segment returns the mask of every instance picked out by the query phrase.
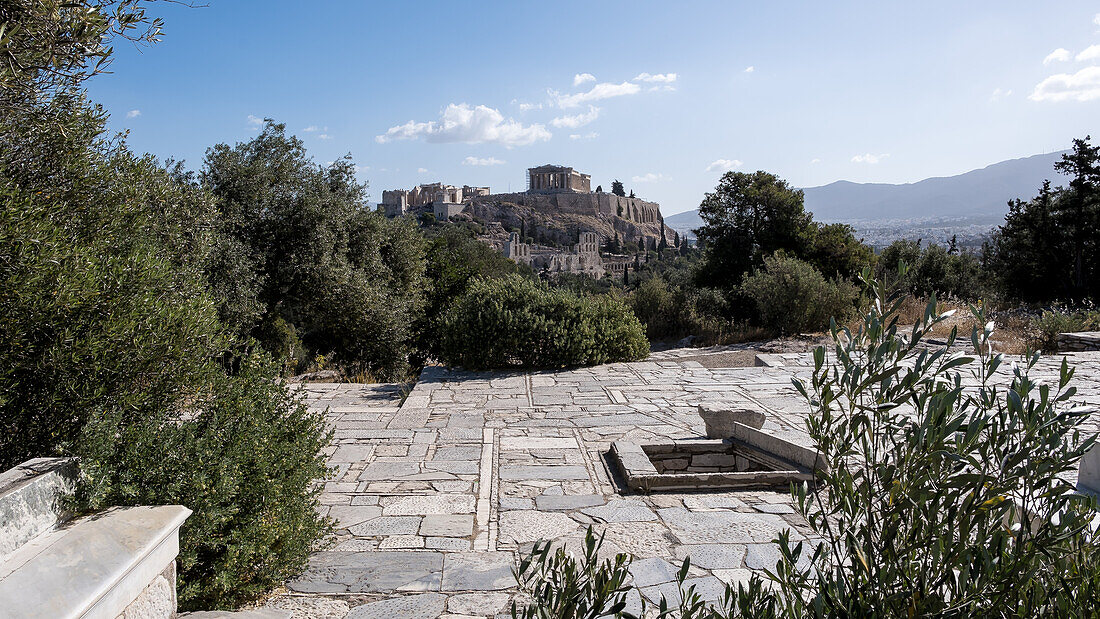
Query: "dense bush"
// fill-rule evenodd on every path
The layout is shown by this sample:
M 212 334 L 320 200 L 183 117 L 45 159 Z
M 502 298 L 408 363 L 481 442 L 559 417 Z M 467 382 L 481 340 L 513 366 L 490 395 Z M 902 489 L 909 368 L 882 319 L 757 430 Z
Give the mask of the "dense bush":
M 255 139 L 232 146 L 220 143 L 207 151 L 200 183 L 215 196 L 220 217 L 218 233 L 226 240 L 209 271 L 212 286 L 221 293 L 221 316 L 244 337 L 256 337 L 267 351 L 282 353 L 293 350 L 282 337 L 280 322 L 290 326 L 302 345 L 299 357 L 284 360 L 286 367 L 301 369 L 317 355 L 325 355 L 343 368 L 348 375 L 388 379 L 406 376 L 414 341 L 414 326 L 424 304 L 424 240 L 413 222 L 406 219 L 390 220 L 367 208 L 365 186 L 356 180 L 354 164 L 346 157 L 323 167 L 313 162 L 299 139 L 286 135 L 284 125 L 268 121 Z
M 876 265 L 878 277 L 900 286 L 916 296 L 927 298 L 933 294 L 969 300 L 979 299 L 989 291 L 991 287 L 980 261 L 975 254 L 953 252 L 939 245 L 930 245 L 924 248 L 917 242 L 908 240 L 899 240 L 884 248 Z M 908 266 L 906 272 L 899 278 L 897 268 L 902 261 Z
M 627 297 L 627 301 L 636 317 L 645 325 L 647 337 L 652 341 L 678 340 L 691 336 L 693 345 L 715 345 L 738 342 L 761 337 L 767 334 L 760 329 L 749 325 L 747 321 L 727 318 L 730 313 L 727 296 L 713 288 L 696 288 L 689 283 L 678 285 L 668 283 L 664 276 L 652 276 L 642 281 Z
M 312 412 L 282 382 L 271 378 L 278 370 L 268 356 L 256 353 L 242 360 L 240 374 L 216 378 L 202 397 L 189 403 L 189 412 L 182 416 L 160 414 L 129 421 L 116 409 L 95 417 L 80 435 L 81 474 L 86 481 L 81 494 L 82 503 L 93 510 L 116 505 L 183 504 L 194 511 L 182 527 L 178 563 L 178 592 L 181 609 L 236 608 L 301 572 L 315 541 L 326 533 L 329 525 L 317 515 L 319 486 L 314 481 L 327 476 L 322 451 L 328 442 L 322 413 Z
M 476 278 L 445 314 L 442 330 L 441 361 L 474 369 L 514 367 L 547 368 L 597 364 L 642 359 L 649 351 L 642 326 L 623 303 L 609 297 L 583 297 L 564 290 L 556 290 L 518 274 L 495 279 Z
M 1030 327 L 1031 332 L 1028 343 L 1033 349 L 1046 353 L 1058 351 L 1057 336 L 1062 333 L 1085 331 L 1091 331 L 1100 329 L 1100 312 L 1092 309 L 1073 309 L 1062 307 L 1056 307 L 1043 311 L 1032 319 Z
M 827 328 L 832 317 L 841 323 L 853 310 L 857 292 L 854 286 L 845 280 L 828 280 L 809 263 L 780 254 L 765 258 L 763 268 L 746 278 L 742 286 L 744 294 L 755 302 L 762 325 L 784 334 L 791 334 L 809 331 L 819 331 Z
M 0 326 L 0 469 L 6 469 L 26 459 L 51 454 L 80 454 L 80 431 L 91 418 L 112 410 L 127 411 L 128 419 L 142 419 L 175 407 L 182 399 L 204 388 L 219 370 L 209 360 L 226 347 L 212 303 L 204 296 L 201 281 L 161 258 L 150 240 L 128 228 L 141 213 L 104 200 L 82 211 L 71 204 L 37 201 L 18 190 L 0 193 L 0 303 L 6 315 Z
M 441 358 L 440 344 L 444 341 L 442 323 L 444 314 L 453 302 L 462 295 L 477 277 L 492 278 L 523 272 L 530 273 L 530 268 L 518 264 L 475 237 L 472 229 L 459 225 L 443 225 L 429 232 L 426 254 L 425 281 L 428 287 L 424 310 L 416 326 L 418 353 L 423 358 Z

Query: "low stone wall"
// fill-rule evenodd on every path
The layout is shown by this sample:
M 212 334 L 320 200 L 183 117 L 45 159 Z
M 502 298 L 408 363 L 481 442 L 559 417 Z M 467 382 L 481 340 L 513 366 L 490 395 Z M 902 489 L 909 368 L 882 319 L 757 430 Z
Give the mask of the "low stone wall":
M 1064 333 L 1058 335 L 1056 340 L 1059 351 L 1075 352 L 1092 351 L 1100 351 L 1100 331 L 1086 332 Z

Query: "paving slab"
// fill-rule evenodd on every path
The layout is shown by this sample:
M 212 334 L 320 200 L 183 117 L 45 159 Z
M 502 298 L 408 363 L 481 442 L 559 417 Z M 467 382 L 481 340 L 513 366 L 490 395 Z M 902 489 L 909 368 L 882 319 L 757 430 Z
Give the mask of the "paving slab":
M 438 593 L 423 594 L 392 598 L 364 604 L 351 609 L 347 615 L 347 619 L 436 619 L 444 612 L 446 603 L 446 596 Z
M 323 551 L 311 554 L 307 568 L 301 576 L 287 584 L 291 590 L 306 593 L 363 593 L 405 591 L 436 591 L 440 588 L 443 565 L 443 554 L 436 552 L 384 551 L 350 552 Z
M 442 591 L 494 591 L 512 588 L 516 583 L 512 570 L 515 564 L 514 554 L 507 552 L 474 552 L 470 553 L 449 553 L 445 555 L 442 584 Z

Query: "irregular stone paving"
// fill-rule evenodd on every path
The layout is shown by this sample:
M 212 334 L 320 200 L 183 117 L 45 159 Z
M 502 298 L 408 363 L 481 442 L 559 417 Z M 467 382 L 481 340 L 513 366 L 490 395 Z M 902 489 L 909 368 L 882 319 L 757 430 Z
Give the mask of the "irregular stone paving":
M 587 526 L 605 535 L 604 552 L 634 554 L 633 577 L 645 599 L 676 598 L 675 573 L 684 556 L 694 558 L 689 580 L 703 597 L 719 598 L 724 584 L 746 580 L 752 571 L 774 566 L 778 556 L 770 542 L 782 529 L 789 529 L 794 540 L 809 534 L 786 492 L 726 491 L 640 495 L 621 492 L 605 459 L 612 440 L 642 442 L 699 437 L 705 433 L 696 408 L 699 404 L 752 404 L 768 412 L 764 430 L 809 445 L 803 426 L 806 407 L 791 385 L 791 376 L 808 376 L 810 363 L 807 354 L 772 355 L 768 367 L 705 368 L 697 361 L 676 362 L 674 352 L 664 351 L 660 359 L 557 372 L 521 373 L 472 373 L 427 367 L 403 404 L 395 385 L 308 384 L 303 387 L 313 408 L 326 411 L 336 438 L 328 458 L 336 476 L 325 484 L 322 500 L 327 514 L 339 522 L 334 546 L 313 554 L 307 572 L 287 586 L 291 592 L 271 603 L 306 618 L 323 606 L 331 617 L 490 617 L 505 613 L 515 590 L 512 569 L 516 556 L 540 539 L 553 539 L 579 549 Z M 1076 404 L 1100 405 L 1100 352 L 1069 355 L 1078 368 Z M 1056 380 L 1059 358 L 1044 359 L 1035 376 L 1049 382 Z M 634 594 L 630 604 L 636 611 L 642 600 Z

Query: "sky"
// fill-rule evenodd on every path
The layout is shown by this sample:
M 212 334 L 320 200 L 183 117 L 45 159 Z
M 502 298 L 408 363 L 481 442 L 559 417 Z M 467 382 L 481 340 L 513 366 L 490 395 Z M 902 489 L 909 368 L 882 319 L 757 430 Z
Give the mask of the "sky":
M 1092 133 L 1100 140 L 1100 1 L 834 2 L 406 2 L 242 0 L 194 0 L 204 6 L 149 5 L 166 22 L 163 42 L 145 48 L 118 41 L 111 72 L 89 82 L 90 96 L 111 113 L 110 130 L 128 133 L 130 148 L 200 168 L 207 147 L 245 141 L 257 134 L 265 117 L 285 124 L 321 165 L 350 153 L 375 202 L 383 190 L 436 182 L 490 186 L 494 192 L 524 190 L 526 168 L 549 163 L 573 166 L 608 191 L 614 178 L 641 197 L 659 202 L 665 215 L 695 208 L 726 170 L 768 170 L 803 188 L 839 180 L 898 183 L 961 173 L 1000 161 L 1068 148 L 1072 139 Z

